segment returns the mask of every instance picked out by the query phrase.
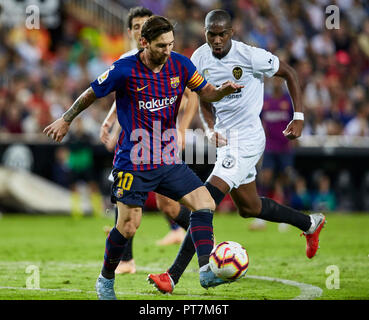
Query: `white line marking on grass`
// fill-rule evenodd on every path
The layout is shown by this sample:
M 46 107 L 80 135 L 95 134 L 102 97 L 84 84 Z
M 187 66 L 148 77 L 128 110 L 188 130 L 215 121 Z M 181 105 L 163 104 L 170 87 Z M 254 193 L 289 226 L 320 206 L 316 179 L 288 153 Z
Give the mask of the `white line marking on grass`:
M 290 300 L 312 300 L 321 296 L 323 292 L 322 288 L 308 284 L 285 279 L 276 278 L 264 276 L 248 275 L 245 277 L 258 280 L 277 282 L 287 285 L 297 287 L 300 289 L 300 294 Z M 11 266 L 14 270 L 14 265 L 23 266 L 30 264 L 37 264 L 53 266 L 58 265 L 64 268 L 68 267 L 70 268 L 93 267 L 97 267 L 101 266 L 101 262 L 88 262 L 84 264 L 75 263 L 57 262 L 53 261 L 49 262 L 37 262 L 25 261 L 13 262 L 0 261 L 0 266 L 4 267 L 7 266 Z M 17 290 L 35 290 L 49 292 L 72 292 L 79 293 L 96 294 L 96 291 L 85 291 L 78 289 L 66 289 L 62 288 L 58 289 L 45 288 L 35 289 L 31 289 L 20 287 L 0 286 L 0 289 Z M 154 266 L 136 266 L 137 271 L 154 272 L 160 272 L 163 270 L 156 265 Z M 134 295 L 146 296 L 157 296 L 157 293 L 134 293 Z M 133 295 L 131 292 L 118 292 L 117 290 L 116 295 Z M 185 273 L 197 273 L 198 269 L 188 269 Z M 201 295 L 192 295 L 186 294 L 186 296 L 193 297 L 204 297 Z M 234 297 L 221 296 L 225 299 L 234 299 Z
M 79 289 L 72 289 L 58 288 L 60 289 L 52 288 L 32 288 L 18 287 L 4 286 L 0 286 L 0 291 L 1 289 L 14 290 L 21 290 L 32 291 L 53 292 L 63 292 L 78 293 L 91 294 L 96 295 L 96 291 L 86 291 Z M 150 296 L 157 296 L 157 293 L 134 293 L 128 292 L 116 291 L 116 294 L 119 295 L 129 296 L 129 295 Z M 186 296 L 193 297 L 204 297 L 201 295 L 190 295 L 186 294 Z
M 262 276 L 249 275 L 246 277 L 250 278 L 269 281 L 274 281 L 279 282 L 283 284 L 297 287 L 301 290 L 300 295 L 293 298 L 290 300 L 312 300 L 321 296 L 323 291 L 321 288 L 308 284 L 298 282 L 285 279 L 274 278 L 270 277 Z

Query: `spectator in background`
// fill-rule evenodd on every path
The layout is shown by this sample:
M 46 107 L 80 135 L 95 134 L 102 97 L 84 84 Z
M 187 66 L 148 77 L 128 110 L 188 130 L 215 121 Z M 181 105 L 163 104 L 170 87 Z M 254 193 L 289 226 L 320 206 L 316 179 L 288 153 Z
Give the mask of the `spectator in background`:
M 64 147 L 60 147 L 56 148 L 54 155 L 54 159 L 52 171 L 52 179 L 54 182 L 67 189 L 69 189 L 70 185 L 70 170 L 68 164 L 69 152 L 68 148 Z
M 294 155 L 292 145 L 293 141 L 289 140 L 284 136 L 283 131 L 287 126 L 293 116 L 293 109 L 291 99 L 284 84 L 284 79 L 277 77 L 272 79 L 272 95 L 266 95 L 261 117 L 266 137 L 266 145 L 262 163 L 260 186 L 264 196 L 273 193 L 273 185 L 275 180 L 278 179 L 284 189 L 289 186 L 294 164 Z M 285 196 L 279 198 L 285 199 Z
M 369 58 L 369 17 L 367 17 L 362 27 L 362 29 L 358 37 L 358 43 L 360 48 L 367 58 Z
M 334 211 L 336 208 L 336 198 L 335 194 L 331 189 L 331 181 L 329 176 L 325 174 L 323 174 L 318 177 L 318 189 L 313 198 L 312 207 L 313 205 L 313 210 L 319 212 Z
M 369 29 L 368 6 L 363 0 L 337 1 L 341 11 L 339 29 L 325 29 L 325 7 L 328 2 L 319 0 L 299 1 L 251 1 L 223 2 L 199 0 L 156 1 L 148 0 L 120 0 L 119 2 L 128 9 L 141 3 L 150 6 L 155 6 L 155 10 L 175 21 L 177 37 L 175 50 L 189 56 L 204 41 L 201 23 L 206 11 L 216 6 L 229 10 L 235 18 L 235 38 L 244 41 L 254 40 L 259 46 L 272 52 L 279 48 L 286 48 L 286 61 L 298 70 L 306 100 L 306 129 L 303 134 L 319 134 L 314 130 L 319 122 L 319 128 L 325 128 L 332 123 L 343 126 L 354 116 L 355 110 L 347 103 L 352 98 L 346 95 L 356 86 L 361 86 L 366 92 L 364 100 L 368 101 L 369 71 Z M 39 97 L 38 109 L 46 110 L 42 105 L 45 101 L 49 106 L 52 120 L 57 118 L 62 111 L 57 106 L 69 104 L 59 102 L 64 99 L 74 99 L 76 93 L 84 89 L 100 70 L 105 69 L 104 65 L 112 63 L 111 58 L 127 46 L 128 41 L 117 35 L 94 27 L 95 21 L 89 25 L 83 22 L 75 12 L 66 11 L 57 38 L 53 38 L 53 34 L 46 29 L 34 30 L 27 30 L 22 26 L 15 26 L 9 29 L 1 28 L 0 35 L 0 90 L 6 88 L 12 96 L 22 95 L 21 116 L 17 121 L 28 123 L 18 125 L 17 133 L 21 127 L 25 132 L 41 132 L 33 119 L 46 117 L 47 112 L 32 112 L 28 110 L 27 96 L 29 92 L 33 93 L 29 84 L 41 81 L 42 93 Z M 103 107 L 98 110 L 104 115 L 107 110 Z M 120 38 L 119 44 L 113 39 Z M 318 111 L 317 108 L 323 108 L 324 112 Z
M 298 210 L 302 210 L 303 211 L 307 210 L 311 210 L 312 206 L 312 196 L 309 190 L 307 189 L 306 180 L 303 176 L 297 176 L 294 183 L 294 191 L 291 198 L 291 206 L 292 206 Z
M 266 144 L 261 167 L 260 176 L 258 179 L 258 188 L 261 196 L 269 197 L 278 203 L 288 205 L 289 203 L 288 199 L 290 195 L 291 182 L 291 178 L 293 174 L 294 156 L 292 145 L 294 141 L 288 139 L 284 136 L 283 131 L 287 126 L 293 117 L 293 109 L 291 99 L 284 84 L 284 79 L 279 77 L 275 77 L 270 80 L 272 89 L 272 93 L 265 96 L 264 105 L 262 111 L 261 116 L 266 138 Z M 264 229 L 266 222 L 260 219 L 255 219 L 250 226 L 250 230 Z
M 365 101 L 357 105 L 356 110 L 356 116 L 348 122 L 344 129 L 344 135 L 353 136 L 369 136 L 369 102 Z

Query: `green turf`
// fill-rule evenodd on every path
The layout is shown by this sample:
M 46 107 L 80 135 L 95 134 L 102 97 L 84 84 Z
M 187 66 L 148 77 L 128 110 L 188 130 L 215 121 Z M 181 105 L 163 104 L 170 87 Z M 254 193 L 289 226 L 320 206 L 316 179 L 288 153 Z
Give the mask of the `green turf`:
M 150 300 L 164 299 L 195 300 L 224 300 L 228 299 L 237 300 L 292 299 L 301 295 L 300 286 L 282 283 L 282 279 L 321 288 L 323 293 L 316 299 L 369 299 L 369 281 L 368 277 L 369 263 L 369 214 L 334 214 L 327 215 L 328 223 L 321 233 L 320 248 L 316 257 L 310 260 L 305 257 L 305 240 L 298 229 L 291 227 L 285 232 L 278 232 L 278 224 L 268 223 L 265 231 L 249 231 L 248 227 L 252 220 L 245 220 L 234 214 L 217 214 L 214 220 L 216 241 L 232 240 L 242 243 L 248 252 L 250 260 L 249 269 L 245 278 L 235 283 L 205 290 L 199 285 L 196 259 L 193 260 L 172 295 L 164 295 L 158 292 L 145 281 L 149 272 L 159 273 L 166 270 L 176 255 L 179 246 L 159 247 L 155 245 L 155 241 L 163 237 L 168 230 L 167 224 L 161 214 L 145 214 L 134 241 L 134 254 L 138 270 L 137 274 L 117 276 L 115 288 L 119 299 Z M 103 226 L 112 224 L 113 218 L 85 218 L 75 219 L 68 217 L 5 215 L 0 220 L 0 300 L 31 299 L 63 300 L 68 299 L 96 299 L 94 285 L 101 268 L 105 242 Z M 326 272 L 327 267 L 334 265 L 339 272 L 339 288 L 327 288 L 327 284 L 333 284 Z M 31 290 L 26 287 L 34 285 L 35 269 L 40 273 L 40 290 Z M 269 277 L 267 281 L 259 277 Z M 305 298 L 310 299 L 309 293 Z

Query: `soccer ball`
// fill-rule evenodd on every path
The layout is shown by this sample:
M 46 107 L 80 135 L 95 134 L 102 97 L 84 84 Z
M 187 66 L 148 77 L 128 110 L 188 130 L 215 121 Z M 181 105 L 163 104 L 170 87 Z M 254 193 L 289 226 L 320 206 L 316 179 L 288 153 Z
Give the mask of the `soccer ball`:
M 212 271 L 218 277 L 224 280 L 230 281 L 231 280 L 237 280 L 244 276 L 248 269 L 249 260 L 248 255 L 246 249 L 242 247 L 239 243 L 231 241 L 226 241 L 218 244 L 212 251 L 210 255 L 209 260 L 210 267 Z

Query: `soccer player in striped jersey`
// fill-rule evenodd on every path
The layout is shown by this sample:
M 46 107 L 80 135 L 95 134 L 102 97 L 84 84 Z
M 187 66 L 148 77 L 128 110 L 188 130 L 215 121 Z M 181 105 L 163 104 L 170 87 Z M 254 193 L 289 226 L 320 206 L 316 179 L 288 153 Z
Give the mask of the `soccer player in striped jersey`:
M 281 205 L 271 199 L 258 196 L 255 179 L 256 175 L 256 165 L 264 152 L 265 144 L 265 135 L 260 118 L 264 96 L 264 77 L 278 76 L 286 81 L 293 102 L 294 116 L 283 132 L 284 136 L 289 139 L 296 139 L 301 135 L 303 124 L 303 109 L 301 95 L 301 89 L 296 75 L 293 69 L 273 54 L 263 49 L 250 46 L 244 43 L 232 39 L 233 32 L 230 14 L 223 10 L 213 10 L 206 15 L 205 22 L 205 35 L 208 42 L 193 52 L 191 59 L 199 71 L 207 80 L 215 85 L 219 85 L 226 79 L 233 77 L 243 88 L 219 101 L 212 104 L 205 101 L 200 101 L 200 114 L 209 139 L 217 145 L 217 158 L 213 171 L 205 183 L 216 204 L 220 204 L 226 193 L 230 193 L 240 215 L 245 218 L 256 217 L 267 221 L 287 223 L 300 229 L 306 237 L 306 254 L 308 258 L 314 257 L 318 248 L 319 234 L 325 222 L 324 214 L 315 214 L 307 215 L 292 208 Z M 191 260 L 195 250 L 190 240 L 191 236 L 187 234 L 175 261 L 168 271 L 158 275 L 149 273 L 148 280 L 162 292 L 172 292 L 180 277 Z M 225 283 L 222 279 L 216 277 L 208 265 L 207 273 L 204 265 L 203 278 L 201 284 L 204 288 L 212 287 Z
M 185 234 L 184 230 L 188 229 L 190 212 L 186 207 L 182 206 L 177 202 L 165 196 L 155 193 L 156 202 L 158 209 L 164 213 L 170 225 L 170 232 L 162 239 L 158 240 L 158 245 L 164 245 L 177 244 L 183 241 Z M 140 45 L 141 29 L 144 23 L 153 13 L 149 9 L 142 7 L 135 7 L 130 9 L 127 17 L 128 25 L 127 32 L 132 44 L 134 48 L 126 53 L 122 54 L 120 58 L 124 58 L 137 53 L 141 49 Z M 114 151 L 121 129 L 117 118 L 116 107 L 116 102 L 114 101 L 100 129 L 100 139 L 109 151 Z M 182 99 L 180 109 L 184 108 L 185 112 L 178 124 L 178 129 L 182 145 L 184 142 L 184 134 L 186 129 L 189 125 L 197 109 L 197 102 L 193 103 L 188 103 L 188 101 L 193 101 L 193 99 Z M 116 274 L 135 273 L 136 269 L 132 247 L 133 236 L 128 241 L 120 262 L 115 271 Z M 111 227 L 104 226 L 104 230 L 108 236 Z M 115 223 L 116 225 L 118 213 L 116 205 L 115 208 Z M 184 95 L 196 94 L 191 92 L 186 88 Z M 109 180 L 113 183 L 113 177 L 110 173 Z
M 96 289 L 99 299 L 116 299 L 114 288 L 115 271 L 128 239 L 134 235 L 141 222 L 142 209 L 149 191 L 155 191 L 187 206 L 192 211 L 189 228 L 198 258 L 201 280 L 204 266 L 208 265 L 209 255 L 213 247 L 213 231 L 212 222 L 215 203 L 209 192 L 200 179 L 179 157 L 176 139 L 176 119 L 181 99 L 186 86 L 197 93 L 202 100 L 210 102 L 216 101 L 244 87 L 228 80 L 217 88 L 209 83 L 199 74 L 191 61 L 182 55 L 172 51 L 174 42 L 173 26 L 166 18 L 159 16 L 152 16 L 144 23 L 141 33 L 141 42 L 143 49 L 136 54 L 116 61 L 109 69 L 96 79 L 62 116 L 44 129 L 44 133 L 57 142 L 61 142 L 66 134 L 73 119 L 96 100 L 112 92 L 116 93 L 117 114 L 122 130 L 118 140 L 118 148 L 113 161 L 113 171 L 114 181 L 112 189 L 112 197 L 116 199 L 118 208 L 118 220 L 116 225 L 110 232 L 106 241 L 103 267 L 96 283 Z

